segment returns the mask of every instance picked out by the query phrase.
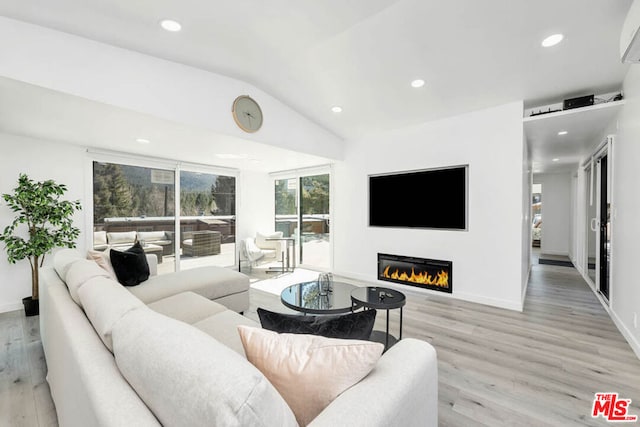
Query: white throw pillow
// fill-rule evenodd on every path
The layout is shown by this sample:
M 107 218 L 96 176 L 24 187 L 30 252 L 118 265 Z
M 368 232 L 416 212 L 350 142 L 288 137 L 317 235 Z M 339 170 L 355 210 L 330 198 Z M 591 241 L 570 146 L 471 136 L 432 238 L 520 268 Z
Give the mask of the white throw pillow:
M 138 237 L 138 240 L 148 242 L 156 241 L 160 240 L 164 240 L 166 239 L 164 231 L 152 231 L 150 232 L 139 232 L 137 233 Z
M 111 232 L 107 233 L 107 240 L 110 245 L 118 244 L 122 245 L 123 244 L 129 244 L 133 245 L 135 243 L 137 236 L 137 231 L 131 231 L 129 232 Z
M 364 378 L 374 368 L 384 349 L 383 344 L 366 341 L 328 338 L 313 335 L 278 333 L 260 328 L 245 326 L 238 326 L 240 336 L 248 360 L 264 374 L 283 397 L 293 411 L 300 426 L 306 426 L 327 406 L 340 394 Z

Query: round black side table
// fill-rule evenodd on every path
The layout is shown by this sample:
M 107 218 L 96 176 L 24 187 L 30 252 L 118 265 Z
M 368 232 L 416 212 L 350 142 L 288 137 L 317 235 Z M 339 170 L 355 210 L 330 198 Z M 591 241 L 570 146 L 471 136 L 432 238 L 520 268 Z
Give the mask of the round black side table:
M 403 311 L 403 307 L 406 303 L 406 298 L 404 294 L 396 290 L 382 287 L 360 287 L 355 289 L 351 293 L 351 300 L 354 306 L 362 306 L 369 309 L 379 309 L 386 310 L 386 325 L 385 352 L 389 347 L 389 310 L 400 308 L 400 316 L 399 339 L 402 339 Z

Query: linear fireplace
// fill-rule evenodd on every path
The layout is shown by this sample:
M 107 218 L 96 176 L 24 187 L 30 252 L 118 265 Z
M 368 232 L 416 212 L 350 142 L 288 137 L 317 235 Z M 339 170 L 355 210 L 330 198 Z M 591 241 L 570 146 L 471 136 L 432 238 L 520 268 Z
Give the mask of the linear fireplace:
M 452 261 L 437 260 L 378 253 L 378 279 L 422 288 L 450 293 L 452 293 Z

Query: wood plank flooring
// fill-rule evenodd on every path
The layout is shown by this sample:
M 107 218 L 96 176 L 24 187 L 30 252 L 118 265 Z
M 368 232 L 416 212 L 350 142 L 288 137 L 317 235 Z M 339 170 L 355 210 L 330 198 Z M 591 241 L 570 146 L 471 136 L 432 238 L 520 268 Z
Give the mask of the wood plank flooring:
M 631 414 L 640 415 L 640 362 L 576 269 L 535 263 L 532 270 L 523 313 L 437 296 L 425 296 L 406 289 L 407 303 L 405 307 L 403 336 L 426 340 L 436 347 L 438 355 L 439 385 L 439 426 L 588 426 L 611 425 L 602 418 L 594 419 L 590 415 L 595 392 L 618 392 L 621 398 L 632 399 Z M 252 291 L 250 311 L 245 315 L 257 319 L 255 310 L 258 306 L 285 312 L 277 296 L 259 291 Z M 391 331 L 398 331 L 398 310 L 391 312 Z M 376 329 L 384 330 L 385 314 L 381 312 L 376 321 Z
M 25 317 L 22 310 L 0 314 L 0 426 L 23 427 L 54 427 L 58 425 L 55 409 L 45 377 L 47 369 L 39 333 L 39 316 Z
M 439 384 L 439 425 L 444 426 L 596 426 L 610 424 L 601 418 L 592 419 L 590 415 L 594 392 L 615 392 L 633 401 L 630 413 L 640 415 L 640 362 L 588 287 L 573 268 L 533 264 L 524 313 L 500 309 L 438 296 L 425 296 L 407 289 L 407 304 L 404 310 L 403 336 L 423 339 L 433 344 L 438 354 Z M 37 317 L 25 318 L 21 311 L 0 314 L 0 426 L 57 426 L 55 412 L 44 376 L 47 369 L 39 339 Z M 245 315 L 257 320 L 256 307 L 262 307 L 287 312 L 275 294 L 251 290 L 251 309 Z M 391 331 L 398 331 L 398 310 L 391 312 Z M 381 312 L 376 322 L 376 329 L 384 330 L 385 315 Z

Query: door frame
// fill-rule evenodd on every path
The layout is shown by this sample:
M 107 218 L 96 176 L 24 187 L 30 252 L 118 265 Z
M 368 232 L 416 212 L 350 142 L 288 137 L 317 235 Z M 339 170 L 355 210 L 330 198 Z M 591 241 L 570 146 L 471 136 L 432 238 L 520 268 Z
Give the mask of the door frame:
M 593 286 L 596 295 L 606 307 L 610 307 L 612 303 L 615 291 L 613 284 L 613 270 L 612 266 L 614 261 L 613 221 L 615 214 L 613 199 L 613 176 L 614 164 L 613 159 L 614 139 L 614 135 L 609 135 L 603 143 L 599 145 L 590 159 L 591 175 L 591 180 L 586 184 L 590 186 L 590 194 L 594 197 L 597 209 L 596 212 L 596 254 L 595 258 L 596 264 L 596 271 L 595 282 Z M 600 216 L 602 200 L 601 199 L 601 168 L 600 159 L 607 157 L 607 201 L 609 204 L 609 211 L 610 215 L 609 224 L 609 236 L 610 253 L 608 273 L 608 297 L 603 294 L 600 290 L 601 247 Z M 585 272 L 588 271 L 588 248 L 585 244 Z M 586 281 L 591 282 L 586 273 Z

